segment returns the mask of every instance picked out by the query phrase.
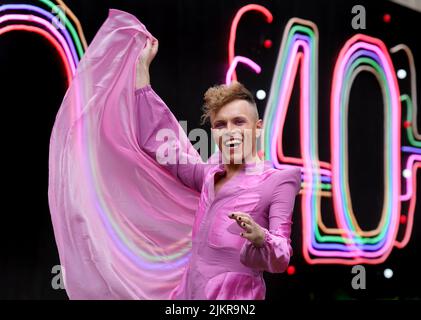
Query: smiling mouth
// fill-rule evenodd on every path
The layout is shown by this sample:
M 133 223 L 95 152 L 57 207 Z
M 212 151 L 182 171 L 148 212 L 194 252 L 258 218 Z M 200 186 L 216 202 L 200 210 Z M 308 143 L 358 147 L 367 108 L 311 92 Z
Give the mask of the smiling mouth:
M 224 142 L 224 146 L 228 148 L 233 148 L 231 149 L 237 148 L 240 144 L 241 146 L 242 140 L 240 139 L 230 139 L 232 140 L 228 140 Z

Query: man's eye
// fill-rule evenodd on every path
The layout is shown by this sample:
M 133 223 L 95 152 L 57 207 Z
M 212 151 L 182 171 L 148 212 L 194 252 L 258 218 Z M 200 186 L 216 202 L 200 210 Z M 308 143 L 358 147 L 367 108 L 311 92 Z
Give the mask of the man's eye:
M 215 124 L 214 127 L 215 129 L 219 129 L 224 127 L 225 126 L 221 123 L 217 123 L 219 124 Z
M 245 123 L 245 120 L 241 119 L 239 119 L 234 122 L 238 125 L 240 125 Z

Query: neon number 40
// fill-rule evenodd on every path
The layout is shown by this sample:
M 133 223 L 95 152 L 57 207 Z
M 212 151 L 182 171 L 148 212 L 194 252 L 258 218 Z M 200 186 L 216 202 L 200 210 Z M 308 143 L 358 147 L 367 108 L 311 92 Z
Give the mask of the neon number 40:
M 318 31 L 316 25 L 310 21 L 294 18 L 288 22 L 284 32 L 264 116 L 265 130 L 262 139 L 266 159 L 270 159 L 276 167 L 281 169 L 293 165 L 302 167 L 303 184 L 301 202 L 303 226 L 303 255 L 309 264 L 346 264 L 353 265 L 363 263 L 374 264 L 383 262 L 395 246 L 402 248 L 409 240 L 415 207 L 416 170 L 420 165 L 419 147 L 420 141 L 412 140 L 415 145 L 406 154 L 402 156 L 401 133 L 401 97 L 394 67 L 387 48 L 381 40 L 362 34 L 356 34 L 347 41 L 341 49 L 335 65 L 332 83 L 330 105 L 330 135 L 331 162 L 319 161 L 317 120 L 318 114 L 317 94 L 318 60 Z M 348 176 L 347 120 L 350 90 L 355 79 L 362 72 L 368 72 L 374 75 L 378 81 L 383 92 L 384 118 L 384 198 L 381 218 L 377 227 L 373 230 L 365 231 L 359 225 L 354 213 L 349 189 Z M 290 101 L 293 84 L 298 72 L 300 87 L 300 141 L 301 157 L 292 157 L 285 155 L 282 145 L 285 120 Z M 335 216 L 336 228 L 326 227 L 321 218 L 321 197 L 331 197 Z M 405 166 L 412 174 L 402 177 L 402 158 L 405 162 Z M 402 194 L 401 183 L 403 178 L 408 179 L 406 194 Z M 407 222 L 405 230 L 399 233 L 400 223 L 403 215 Z M 403 240 L 398 240 L 398 234 L 403 234 Z

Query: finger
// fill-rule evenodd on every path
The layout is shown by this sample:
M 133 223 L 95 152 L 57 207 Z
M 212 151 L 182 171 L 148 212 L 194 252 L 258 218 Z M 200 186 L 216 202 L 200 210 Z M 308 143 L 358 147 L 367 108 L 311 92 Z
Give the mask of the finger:
M 250 241 L 252 241 L 252 234 L 250 233 L 243 232 L 239 235 L 242 237 Z
M 240 228 L 241 226 L 245 231 L 249 233 L 252 232 L 253 229 L 251 225 L 249 224 L 245 224 L 247 223 L 243 222 L 240 224 Z
M 157 51 L 158 49 L 159 43 L 157 39 L 155 38 L 154 37 L 151 41 L 151 47 L 153 51 Z
M 152 51 L 155 55 L 158 51 L 158 47 L 159 47 L 158 43 L 154 44 L 152 46 Z
M 246 213 L 239 211 L 232 211 L 234 212 L 230 212 L 229 217 L 238 218 L 246 217 L 251 218 L 249 214 L 247 213 Z
M 238 215 L 242 213 L 243 212 L 239 212 L 233 211 L 235 212 L 230 212 L 228 215 L 228 217 L 233 219 L 237 219 Z
M 246 226 L 253 226 L 253 222 L 247 218 L 245 217 L 244 217 L 240 220 L 236 220 L 237 224 L 242 227 L 243 227 L 245 223 Z
M 144 49 L 149 49 L 151 45 L 150 43 L 150 39 L 148 38 L 147 37 L 144 47 Z
M 241 223 L 244 222 L 249 225 L 252 226 L 253 226 L 254 222 L 253 218 L 251 218 L 248 214 L 241 212 L 231 212 L 228 218 L 235 219 L 238 225 L 242 227 Z
M 241 212 L 237 214 L 237 217 L 242 219 L 239 220 L 246 218 L 251 219 L 251 217 L 248 213 L 242 212 Z
M 253 225 L 254 221 L 251 217 L 245 216 L 239 216 L 237 220 L 237 223 L 241 225 L 241 223 L 245 222 L 245 223 L 249 225 Z

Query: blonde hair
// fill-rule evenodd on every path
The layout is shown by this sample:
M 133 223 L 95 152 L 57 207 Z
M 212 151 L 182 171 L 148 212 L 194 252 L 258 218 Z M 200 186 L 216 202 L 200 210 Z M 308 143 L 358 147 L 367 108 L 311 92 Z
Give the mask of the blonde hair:
M 210 120 L 211 115 L 215 115 L 223 106 L 235 100 L 245 100 L 249 102 L 255 108 L 256 116 L 256 121 L 259 117 L 257 107 L 253 96 L 251 93 L 244 85 L 237 81 L 233 81 L 232 83 L 228 85 L 224 84 L 211 87 L 205 92 L 204 97 L 203 113 L 201 117 L 201 123 L 204 124 L 208 120 Z

